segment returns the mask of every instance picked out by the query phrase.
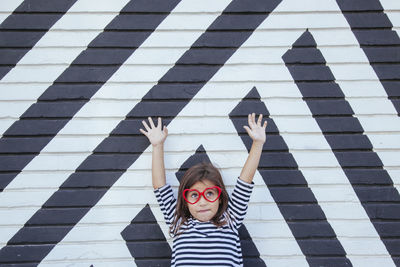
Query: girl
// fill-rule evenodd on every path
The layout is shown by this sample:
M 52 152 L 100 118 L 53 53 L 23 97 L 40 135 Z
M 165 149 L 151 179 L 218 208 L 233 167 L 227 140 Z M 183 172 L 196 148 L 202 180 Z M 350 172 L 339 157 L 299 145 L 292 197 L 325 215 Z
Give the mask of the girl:
M 153 120 L 149 117 L 149 126 L 144 120 L 142 122 L 146 130 L 139 129 L 149 140 L 152 145 L 152 181 L 155 193 L 167 224 L 170 226 L 170 233 L 173 237 L 173 242 L 171 266 L 243 266 L 243 261 L 238 230 L 242 223 L 247 210 L 247 206 L 253 187 L 252 181 L 260 159 L 263 145 L 266 139 L 265 133 L 267 122 L 262 123 L 262 114 L 256 120 L 255 113 L 248 115 L 248 126 L 243 126 L 253 141 L 250 152 L 233 191 L 231 198 L 229 200 L 220 172 L 212 164 L 202 163 L 189 168 L 185 173 L 180 184 L 178 192 L 178 201 L 174 198 L 171 186 L 166 183 L 164 161 L 164 151 L 163 146 L 168 134 L 167 126 L 161 127 L 162 123 L 161 118 L 158 118 L 158 125 L 154 125 Z

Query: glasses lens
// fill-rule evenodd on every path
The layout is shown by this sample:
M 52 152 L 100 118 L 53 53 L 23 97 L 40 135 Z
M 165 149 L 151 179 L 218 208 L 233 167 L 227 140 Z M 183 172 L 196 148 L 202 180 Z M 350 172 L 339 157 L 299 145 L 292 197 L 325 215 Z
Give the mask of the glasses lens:
M 204 193 L 204 195 L 207 200 L 212 202 L 217 200 L 220 194 L 220 193 L 218 189 L 219 188 L 209 188 L 211 189 L 207 189 Z
M 199 193 L 196 191 L 188 191 L 186 194 L 186 199 L 189 203 L 193 203 L 197 202 L 197 201 L 199 198 Z

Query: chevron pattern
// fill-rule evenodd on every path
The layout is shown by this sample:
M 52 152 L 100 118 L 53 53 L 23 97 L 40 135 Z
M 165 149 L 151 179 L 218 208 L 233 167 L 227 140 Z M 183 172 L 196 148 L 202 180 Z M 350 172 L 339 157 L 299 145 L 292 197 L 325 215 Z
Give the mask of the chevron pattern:
M 252 145 L 244 129 L 248 113 L 264 114 L 268 122 L 267 137 L 246 219 L 240 231 L 245 266 L 400 266 L 400 2 L 396 0 L 305 0 L 218 0 L 114 0 L 16 0 L 0 2 L 0 266 L 169 266 L 172 241 L 154 196 L 151 184 L 151 149 L 147 140 L 139 131 L 143 118 L 161 116 L 170 133 L 165 149 L 167 180 L 177 193 L 180 178 L 188 167 L 200 161 L 210 161 L 220 168 L 227 187 L 230 192 Z

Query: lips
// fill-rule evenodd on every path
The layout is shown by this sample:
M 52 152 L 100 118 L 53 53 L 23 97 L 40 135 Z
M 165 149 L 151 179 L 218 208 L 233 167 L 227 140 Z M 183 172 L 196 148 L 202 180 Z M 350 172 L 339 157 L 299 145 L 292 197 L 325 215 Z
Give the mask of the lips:
M 199 210 L 198 213 L 204 213 L 210 211 L 209 209 L 204 209 L 206 210 Z

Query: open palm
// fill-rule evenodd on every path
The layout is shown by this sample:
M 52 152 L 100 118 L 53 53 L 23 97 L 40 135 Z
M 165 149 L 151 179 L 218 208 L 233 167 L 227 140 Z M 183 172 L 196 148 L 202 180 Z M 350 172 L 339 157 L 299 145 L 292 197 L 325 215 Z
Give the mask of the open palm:
M 267 121 L 265 121 L 262 125 L 262 114 L 260 114 L 257 121 L 256 122 L 256 117 L 255 113 L 253 113 L 248 115 L 248 125 L 250 126 L 243 126 L 252 140 L 255 142 L 265 143 L 266 139 L 266 133 Z
M 160 145 L 158 144 L 163 144 L 168 134 L 168 130 L 165 125 L 162 130 L 162 121 L 160 117 L 159 116 L 157 126 L 155 126 L 151 117 L 148 118 L 150 126 L 143 119 L 142 123 L 144 126 L 146 130 L 140 129 L 140 132 L 144 134 L 149 140 L 152 145 L 155 146 Z

